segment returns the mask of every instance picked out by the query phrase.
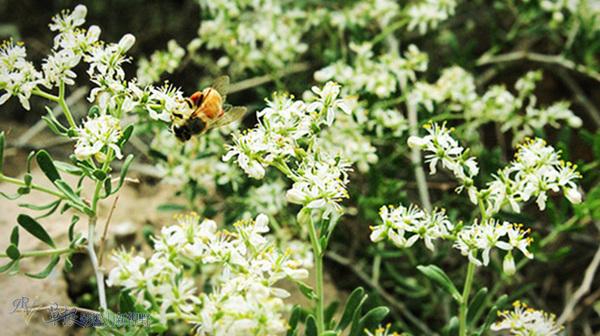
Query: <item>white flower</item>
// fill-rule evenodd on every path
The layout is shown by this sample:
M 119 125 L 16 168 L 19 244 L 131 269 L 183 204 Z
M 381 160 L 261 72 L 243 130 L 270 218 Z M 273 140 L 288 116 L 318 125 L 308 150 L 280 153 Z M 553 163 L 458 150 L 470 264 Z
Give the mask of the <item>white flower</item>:
M 88 118 L 84 123 L 82 127 L 77 128 L 77 142 L 75 146 L 75 156 L 80 160 L 86 160 L 94 156 L 100 162 L 105 161 L 106 150 L 110 148 L 118 159 L 122 158 L 121 150 L 117 143 L 121 135 L 121 129 L 119 125 L 119 120 L 109 115 L 102 115 L 92 119 Z
M 542 311 L 535 310 L 527 307 L 526 303 L 522 303 L 519 301 L 513 302 L 514 310 L 512 311 L 502 311 L 497 314 L 504 319 L 502 321 L 492 325 L 491 329 L 495 331 L 507 329 L 514 335 L 549 336 L 558 335 L 563 328 L 562 326 L 557 326 L 555 322 L 555 316 Z
M 349 115 L 351 112 L 346 104 L 344 99 L 337 99 L 340 92 L 340 86 L 336 83 L 330 81 L 326 83 L 323 89 L 313 86 L 312 91 L 318 95 L 315 102 L 309 104 L 306 109 L 309 113 L 318 110 L 319 115 L 324 113 L 326 118 L 325 123 L 329 126 L 331 126 L 335 118 L 335 114 L 338 109 Z

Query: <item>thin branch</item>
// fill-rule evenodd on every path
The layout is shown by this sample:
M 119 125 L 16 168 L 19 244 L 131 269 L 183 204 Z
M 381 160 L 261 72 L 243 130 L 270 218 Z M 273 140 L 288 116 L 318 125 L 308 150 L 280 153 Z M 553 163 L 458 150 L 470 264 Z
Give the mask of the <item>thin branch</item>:
M 427 335 L 434 336 L 438 334 L 430 330 L 426 324 L 421 321 L 408 310 L 404 304 L 396 300 L 391 294 L 386 291 L 377 283 L 372 281 L 369 276 L 362 271 L 356 264 L 355 262 L 336 253 L 328 250 L 325 255 L 327 258 L 347 267 L 357 275 L 359 279 L 375 290 L 383 299 L 393 306 L 412 323 Z
M 414 167 L 416 181 L 421 202 L 424 209 L 428 211 L 432 210 L 426 177 L 421 160 L 421 151 L 417 148 L 411 148 L 411 161 Z M 409 128 L 409 132 L 411 136 L 418 136 L 418 128 L 417 105 L 409 100 L 407 100 L 407 104 Z
M 600 73 L 590 68 L 583 65 L 577 64 L 561 55 L 548 55 L 522 51 L 516 51 L 494 56 L 488 55 L 484 55 L 477 60 L 476 65 L 480 66 L 488 64 L 510 62 L 521 60 L 528 60 L 541 63 L 555 65 L 559 65 L 565 68 L 579 72 L 592 78 L 600 82 Z
M 577 289 L 573 295 L 569 300 L 566 305 L 562 313 L 558 319 L 556 323 L 559 325 L 564 324 L 569 318 L 573 312 L 575 307 L 578 302 L 585 294 L 589 292 L 595 275 L 598 268 L 600 264 L 600 246 L 595 254 L 593 259 L 586 270 L 581 286 Z
M 565 71 L 561 69 L 552 69 L 555 74 L 567 85 L 575 97 L 575 101 L 582 105 L 588 114 L 595 123 L 596 127 L 600 128 L 600 111 L 588 98 L 585 94 L 583 90 L 577 82 Z
M 251 88 L 259 86 L 274 80 L 273 76 L 267 75 L 252 78 L 232 84 L 229 88 L 228 92 L 232 93 L 245 90 Z M 286 71 L 282 73 L 278 76 L 275 77 L 279 78 L 284 77 L 288 75 L 304 71 L 310 68 L 308 63 L 300 63 L 298 64 L 294 64 L 289 66 Z

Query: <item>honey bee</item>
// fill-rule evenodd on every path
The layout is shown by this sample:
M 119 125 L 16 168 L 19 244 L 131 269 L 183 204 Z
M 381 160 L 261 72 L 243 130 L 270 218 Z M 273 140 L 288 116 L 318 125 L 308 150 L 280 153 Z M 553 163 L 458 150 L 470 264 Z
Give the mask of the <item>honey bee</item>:
M 226 125 L 235 121 L 242 117 L 246 111 L 246 107 L 233 106 L 228 104 L 224 104 L 230 80 L 228 76 L 223 76 L 217 79 L 213 86 L 197 92 L 190 97 L 185 99 L 188 108 L 178 111 L 172 112 L 173 132 L 176 138 L 183 142 L 188 141 L 193 135 L 200 135 L 213 128 Z

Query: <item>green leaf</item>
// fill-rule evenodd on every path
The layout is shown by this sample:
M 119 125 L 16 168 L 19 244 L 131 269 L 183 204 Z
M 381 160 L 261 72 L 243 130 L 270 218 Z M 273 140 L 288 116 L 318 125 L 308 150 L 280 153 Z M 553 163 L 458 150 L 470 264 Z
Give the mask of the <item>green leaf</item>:
M 98 106 L 95 105 L 91 107 L 88 112 L 88 117 L 93 118 L 91 119 L 95 118 L 100 115 L 100 110 Z
M 135 304 L 131 297 L 129 293 L 129 290 L 125 290 L 120 292 L 118 301 L 119 311 L 122 312 L 135 312 Z
M 324 322 L 327 330 L 328 329 L 333 326 L 332 325 L 334 315 L 336 312 L 340 304 L 337 300 L 331 303 L 324 311 Z
M 5 143 L 5 135 L 3 130 L 1 133 L 0 131 L 0 176 L 2 173 L 3 163 L 3 159 Z
M 18 246 L 19 240 L 19 235 L 18 226 L 14 226 L 12 231 L 11 234 L 10 238 L 10 242 L 16 246 Z
M 78 132 L 76 130 L 72 129 L 68 129 L 67 132 L 67 136 L 71 138 L 77 138 L 78 136 Z
M 36 220 L 38 220 L 49 216 L 57 210 L 62 200 L 60 199 L 58 199 L 54 204 L 48 211 L 41 215 L 35 217 Z
M 438 286 L 450 294 L 458 303 L 462 302 L 462 297 L 461 295 L 447 275 L 438 266 L 432 265 L 425 266 L 419 265 L 421 266 L 417 266 L 417 269 L 430 279 L 433 282 Z
M 25 194 L 19 193 L 18 193 L 14 195 L 9 195 L 5 193 L 0 191 L 0 195 L 4 197 L 9 200 L 13 200 L 17 199 L 23 195 Z
M 98 181 L 104 181 L 106 178 L 106 172 L 100 169 L 95 169 L 92 174 L 95 176 Z
M 122 132 L 120 137 L 117 142 L 117 145 L 122 149 L 124 144 L 128 141 L 132 134 L 134 129 L 134 125 L 133 124 L 129 124 Z
M 298 305 L 295 305 L 291 312 L 290 317 L 287 323 L 289 327 L 288 332 L 287 330 L 286 336 L 293 336 L 296 334 L 297 330 L 297 326 L 302 312 L 302 308 Z
M 18 194 L 21 195 L 26 195 L 30 193 L 31 189 L 28 187 L 19 187 L 17 190 Z
M 162 203 L 164 204 L 160 204 L 157 208 L 158 211 L 163 212 L 169 212 L 184 211 L 188 208 L 184 205 L 182 205 L 174 203 Z
M 19 250 L 18 249 L 17 245 L 11 243 L 7 248 L 6 251 L 7 256 L 11 259 L 13 260 L 17 260 L 20 259 L 21 255 Z
M 351 322 L 356 312 L 360 309 L 367 297 L 364 293 L 364 289 L 362 287 L 358 287 L 351 293 L 346 302 L 342 316 L 336 328 L 337 331 L 340 332 L 344 330 Z
M 66 272 L 70 272 L 72 269 L 73 268 L 73 264 L 70 259 L 71 259 L 72 254 L 70 254 L 65 258 L 65 262 L 64 269 Z
M 319 242 L 321 249 L 321 251 L 326 251 L 327 249 L 328 243 L 328 239 L 325 237 L 320 237 Z
M 56 168 L 50 155 L 44 150 L 40 150 L 36 155 L 36 160 L 39 166 L 42 170 L 49 180 L 53 182 L 61 178 Z
M 487 296 L 488 290 L 485 286 L 479 290 L 471 301 L 468 307 L 466 320 L 469 327 L 473 326 L 475 322 L 476 317 L 479 316 L 480 312 L 483 308 L 483 305 Z
M 39 206 L 34 205 L 25 203 L 18 203 L 18 206 L 29 209 L 37 211 L 41 211 L 46 210 L 54 206 L 56 206 L 56 203 L 62 201 L 59 199 L 48 204 Z
M 127 173 L 127 171 L 134 157 L 134 155 L 133 154 L 129 154 L 126 158 L 123 164 L 118 184 L 117 185 L 116 189 L 113 190 L 111 194 L 113 194 L 117 192 L 121 187 L 123 183 Z
M 17 260 L 11 260 L 10 262 L 5 265 L 0 267 L 0 273 L 2 273 L 6 271 L 11 268 L 14 264 L 18 262 Z
M 505 294 L 496 300 L 496 301 L 490 310 L 488 314 L 485 322 L 482 328 L 483 331 L 488 330 L 491 325 L 496 321 L 498 317 L 497 312 L 502 309 L 505 305 L 509 297 Z
M 80 176 L 83 174 L 83 171 L 79 168 L 73 165 L 63 162 L 59 161 L 55 161 L 57 162 L 53 162 L 58 170 L 66 173 L 71 175 Z
M 48 119 L 50 120 L 58 127 L 64 132 L 66 132 L 68 129 L 61 124 L 56 118 L 49 107 L 45 106 L 47 107 L 45 107 L 48 114 Z M 66 136 L 66 133 L 62 133 L 65 134 Z
M 79 221 L 80 218 L 75 213 L 72 217 L 70 227 L 69 225 L 68 233 L 69 241 L 72 242 L 73 242 L 74 238 L 74 228 L 75 224 Z
M 44 228 L 36 220 L 29 216 L 25 214 L 20 214 L 17 218 L 17 222 L 27 231 L 40 240 L 54 248 L 56 248 L 56 246 L 52 239 L 48 234 Z
M 338 336 L 339 334 L 337 332 L 329 330 L 330 331 L 325 331 L 320 334 L 320 336 Z
M 453 317 L 452 317 L 449 323 L 447 336 L 459 336 L 460 323 L 458 318 L 455 316 Z
M 315 317 L 313 315 L 309 315 L 307 318 L 306 322 L 305 335 L 308 336 L 318 336 L 318 331 Z
M 33 177 L 32 176 L 30 173 L 26 173 L 24 176 L 24 182 L 26 186 L 26 187 L 30 188 L 31 186 Z
M 107 198 L 111 193 L 112 189 L 112 182 L 110 178 L 104 180 L 104 184 L 105 194 Z
M 19 273 L 19 265 L 20 261 L 18 260 L 13 260 L 14 262 L 13 266 L 7 271 L 7 274 L 13 276 L 11 275 L 15 275 Z
M 313 288 L 309 286 L 302 282 L 299 281 L 297 282 L 302 293 L 304 295 L 309 299 L 311 300 L 315 300 L 318 298 L 317 297 L 314 293 L 314 292 Z
M 55 134 L 60 136 L 65 137 L 68 135 L 66 134 L 68 133 L 59 131 L 56 124 L 49 118 L 45 116 L 42 116 L 42 119 L 46 122 L 48 126 Z
M 152 157 L 159 160 L 168 161 L 168 156 L 154 149 L 150 148 L 148 151 L 148 154 Z
M 85 213 L 88 215 L 93 216 L 94 214 L 92 210 L 84 204 L 80 197 L 73 190 L 67 183 L 61 180 L 57 180 L 53 182 L 57 188 L 65 195 L 69 201 L 69 205 L 80 211 Z
M 25 273 L 27 276 L 38 279 L 43 279 L 47 277 L 52 271 L 60 259 L 60 255 L 55 255 L 52 259 L 51 261 L 45 269 L 38 273 L 37 274 Z
M 26 168 L 26 172 L 29 173 L 31 172 L 31 162 L 35 155 L 35 151 L 31 151 L 29 154 L 26 163 L 27 161 Z
M 360 319 L 356 329 L 354 324 L 351 329 L 350 335 L 358 335 L 365 329 L 372 330 L 378 327 L 381 322 L 386 316 L 389 312 L 389 308 L 382 306 L 372 309 Z M 354 329 L 357 330 L 355 334 L 351 331 Z

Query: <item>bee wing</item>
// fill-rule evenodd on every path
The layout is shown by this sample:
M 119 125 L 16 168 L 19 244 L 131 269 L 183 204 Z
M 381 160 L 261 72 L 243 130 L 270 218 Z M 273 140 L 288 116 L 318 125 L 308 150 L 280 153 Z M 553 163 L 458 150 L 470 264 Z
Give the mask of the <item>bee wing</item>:
M 213 128 L 226 125 L 231 123 L 239 119 L 244 115 L 246 111 L 246 107 L 234 106 L 226 104 L 223 107 L 224 112 L 223 116 L 217 119 L 209 125 L 209 128 Z
M 221 76 L 223 77 L 219 77 L 212 87 L 212 88 L 218 92 L 222 99 L 224 102 L 228 91 L 229 83 L 230 85 L 230 80 L 228 76 Z

